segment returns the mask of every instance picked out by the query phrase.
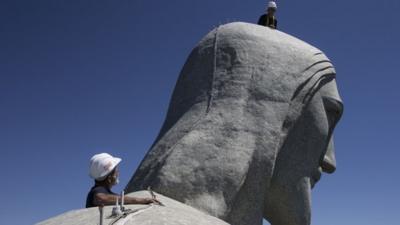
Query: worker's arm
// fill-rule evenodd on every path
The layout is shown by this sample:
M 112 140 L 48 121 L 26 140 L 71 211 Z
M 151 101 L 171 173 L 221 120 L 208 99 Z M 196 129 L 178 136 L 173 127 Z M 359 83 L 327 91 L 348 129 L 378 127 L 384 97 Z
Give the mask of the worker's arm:
M 102 193 L 98 193 L 94 195 L 94 204 L 99 206 L 102 205 L 114 205 L 116 202 L 117 198 L 121 198 L 119 197 L 121 196 L 115 195 Z M 127 196 L 125 196 L 124 199 L 124 203 L 127 204 L 145 204 L 158 203 L 158 201 L 154 199 L 150 198 L 139 198 Z M 119 202 L 121 202 L 120 199 L 119 200 Z
M 125 196 L 124 199 L 125 204 L 145 204 L 158 203 L 160 202 L 156 199 L 148 198 L 139 198 L 127 196 Z

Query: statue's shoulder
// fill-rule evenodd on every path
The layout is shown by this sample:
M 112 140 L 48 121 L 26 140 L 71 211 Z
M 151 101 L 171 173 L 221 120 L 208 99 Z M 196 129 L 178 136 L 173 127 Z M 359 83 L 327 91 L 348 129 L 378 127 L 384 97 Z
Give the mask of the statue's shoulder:
M 161 224 L 172 225 L 178 224 L 197 225 L 207 225 L 211 224 L 216 225 L 227 225 L 229 224 L 215 217 L 213 217 L 182 203 L 170 198 L 163 196 L 160 194 L 156 194 L 158 199 L 166 206 L 150 205 L 126 205 L 125 208 L 130 209 L 131 212 L 124 218 L 119 219 L 115 224 L 123 224 L 127 225 L 140 224 L 157 225 Z M 73 210 L 39 223 L 37 225 L 61 225 L 59 224 L 68 225 L 75 225 L 98 224 L 100 219 L 99 209 L 95 207 L 92 208 Z M 113 206 L 108 206 L 103 208 L 104 216 L 104 224 L 111 224 L 115 219 L 110 217 Z M 149 197 L 148 191 L 139 191 L 128 194 L 128 196 L 143 197 Z

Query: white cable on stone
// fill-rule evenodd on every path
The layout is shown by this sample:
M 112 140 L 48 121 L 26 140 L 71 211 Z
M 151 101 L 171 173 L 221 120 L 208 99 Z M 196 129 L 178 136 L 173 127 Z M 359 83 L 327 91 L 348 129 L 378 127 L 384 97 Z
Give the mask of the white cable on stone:
M 124 225 L 129 221 L 130 221 L 132 217 L 139 215 L 141 213 L 150 209 L 155 205 L 153 204 L 152 204 L 148 207 L 140 209 L 133 213 L 127 215 L 126 217 L 118 219 L 117 221 L 110 223 L 110 225 Z

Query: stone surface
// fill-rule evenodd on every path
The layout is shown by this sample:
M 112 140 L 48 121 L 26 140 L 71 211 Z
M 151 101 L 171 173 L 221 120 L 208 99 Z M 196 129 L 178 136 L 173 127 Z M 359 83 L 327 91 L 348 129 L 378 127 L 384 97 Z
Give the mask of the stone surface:
M 332 136 L 333 130 L 341 116 L 343 108 L 336 86 L 334 69 L 328 58 L 318 49 L 285 33 L 265 27 L 246 23 L 231 23 L 216 28 L 203 38 L 190 55 L 180 74 L 171 100 L 166 119 L 158 136 L 126 188 L 126 192 L 144 193 L 139 191 L 151 186 L 154 190 L 172 199 L 161 198 L 168 207 L 156 207 L 144 212 L 129 220 L 126 224 L 222 224 L 227 223 L 235 225 L 261 225 L 263 217 L 273 225 L 309 225 L 311 218 L 311 189 L 320 178 L 322 172 L 333 173 L 336 167 Z M 85 209 L 69 212 L 40 224 L 95 224 L 98 216 L 98 209 Z
M 145 225 L 185 225 L 189 224 L 206 225 L 214 224 L 217 225 L 228 225 L 227 223 L 214 217 L 208 215 L 193 208 L 169 198 L 163 196 L 156 193 L 157 196 L 166 206 L 159 206 L 155 205 L 150 207 L 146 205 L 126 205 L 127 208 L 134 209 L 143 209 L 137 213 L 129 215 L 124 219 L 119 220 L 115 225 L 132 225 L 136 224 Z M 38 223 L 38 225 L 92 225 L 99 224 L 99 211 L 97 207 L 93 208 L 74 210 L 42 222 Z M 111 214 L 112 206 L 109 206 L 104 208 L 104 214 L 105 216 L 104 225 L 108 225 L 113 219 L 107 219 Z M 141 191 L 139 192 L 132 193 L 128 196 L 143 197 L 151 197 L 147 191 Z
M 246 23 L 231 23 L 217 28 L 204 37 L 191 53 L 179 77 L 170 104 L 166 119 L 160 133 L 126 188 L 128 192 L 146 189 L 149 185 L 156 191 L 235 225 L 262 224 L 262 218 L 266 218 L 272 225 L 310 225 L 311 209 L 310 190 L 319 179 L 322 171 L 332 173 L 336 166 L 332 137 L 333 130 L 341 115 L 343 107 L 335 84 L 335 71 L 329 59 L 318 49 L 285 33 L 265 27 Z

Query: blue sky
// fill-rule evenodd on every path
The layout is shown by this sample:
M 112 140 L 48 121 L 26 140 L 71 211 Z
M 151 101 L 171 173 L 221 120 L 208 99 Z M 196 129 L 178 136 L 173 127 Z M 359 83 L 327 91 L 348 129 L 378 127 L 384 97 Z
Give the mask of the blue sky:
M 266 1 L 212 0 L 195 1 L 179 0 L 162 1 L 140 0 L 131 1 L 89 0 L 82 1 L 48 0 L 35 1 L 1 0 L 0 5 L 0 109 L 1 193 L 2 205 L 0 215 L 3 224 L 31 224 L 69 210 L 84 207 L 86 194 L 92 183 L 88 176 L 88 160 L 93 154 L 105 151 L 123 158 L 121 166 L 121 184 L 113 189 L 118 193 L 128 181 L 156 136 L 164 119 L 171 93 L 180 70 L 192 48 L 207 32 L 220 24 L 235 21 L 256 22 L 266 5 Z M 398 144 L 400 119 L 399 63 L 400 41 L 399 11 L 400 2 L 395 0 L 377 1 L 368 0 L 338 1 L 279 1 L 279 29 L 306 41 L 324 50 L 336 66 L 339 88 L 345 104 L 344 116 L 335 133 L 338 169 L 334 175 L 325 175 L 313 191 L 313 224 L 325 225 L 352 224 L 374 225 L 378 224 L 391 225 L 398 224 L 400 175 L 397 164 L 400 157 Z

